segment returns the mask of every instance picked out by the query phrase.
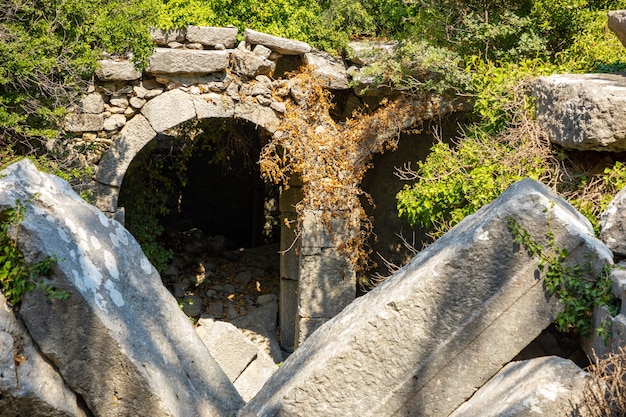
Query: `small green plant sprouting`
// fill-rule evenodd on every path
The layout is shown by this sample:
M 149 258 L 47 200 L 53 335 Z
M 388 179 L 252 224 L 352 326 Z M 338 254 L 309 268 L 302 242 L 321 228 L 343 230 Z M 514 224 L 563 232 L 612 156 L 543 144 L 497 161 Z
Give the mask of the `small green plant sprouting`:
M 48 275 L 53 263 L 57 261 L 56 257 L 47 256 L 44 260 L 28 265 L 17 246 L 16 240 L 11 237 L 9 232 L 23 221 L 25 208 L 24 204 L 18 199 L 15 208 L 10 208 L 0 212 L 0 289 L 10 304 L 14 305 L 18 304 L 26 293 L 37 288 L 43 289 L 47 297 L 62 299 L 69 297 L 69 292 L 55 289 L 41 281 L 35 281 L 36 277 Z
M 555 322 L 558 330 L 564 332 L 577 332 L 583 337 L 589 336 L 592 330 L 592 316 L 595 307 L 605 306 L 611 315 L 616 315 L 619 311 L 617 299 L 611 294 L 610 265 L 605 266 L 599 275 L 595 274 L 589 261 L 581 265 L 566 265 L 566 260 L 569 254 L 567 249 L 556 246 L 555 236 L 550 226 L 550 219 L 548 214 L 548 230 L 546 234 L 547 241 L 545 245 L 538 242 L 513 218 L 508 218 L 508 226 L 516 243 L 525 248 L 529 255 L 539 259 L 538 270 L 544 274 L 544 285 L 549 294 L 556 296 L 563 309 L 556 317 Z M 597 333 L 606 340 L 611 336 L 604 325 L 597 328 Z

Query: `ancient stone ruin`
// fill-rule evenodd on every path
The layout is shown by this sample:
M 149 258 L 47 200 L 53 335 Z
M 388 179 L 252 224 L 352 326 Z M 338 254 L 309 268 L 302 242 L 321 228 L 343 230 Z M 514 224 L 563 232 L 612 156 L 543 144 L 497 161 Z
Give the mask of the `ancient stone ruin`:
M 553 233 L 554 246 L 568 250 L 568 264 L 589 264 L 595 273 L 623 258 L 625 191 L 619 193 L 602 217 L 600 240 L 588 220 L 547 187 L 529 179 L 519 182 L 420 253 L 377 288 L 355 300 L 352 289 L 337 297 L 331 290 L 344 268 L 324 264 L 325 236 L 313 218 L 306 218 L 305 254 L 281 259 L 281 307 L 294 313 L 280 317 L 288 341 L 301 344 L 279 367 L 272 349 L 251 342 L 244 330 L 255 326 L 243 319 L 238 326 L 206 318 L 192 324 L 123 224 L 116 197 L 131 159 L 157 135 L 193 118 L 230 117 L 248 120 L 271 136 L 275 132 L 285 100 L 297 100 L 297 90 L 276 98 L 273 84 L 289 85 L 289 79 L 266 77 L 288 60 L 294 66 L 313 61 L 332 90 L 347 89 L 350 78 L 344 64 L 321 65 L 319 59 L 328 59 L 299 43 L 246 30 L 244 43 L 234 49 L 234 28 L 188 28 L 186 32 L 154 32 L 155 40 L 168 48 L 158 49 L 145 73 L 137 72 L 128 60 L 104 60 L 93 89 L 66 123 L 78 140 L 95 144 L 91 161 L 97 169 L 92 187 L 97 197 L 95 206 L 89 205 L 62 179 L 40 172 L 26 159 L 0 172 L 0 214 L 22 203 L 25 218 L 10 231 L 27 263 L 57 257 L 50 274 L 35 279 L 70 296 L 65 299 L 49 298 L 40 288 L 27 293 L 17 311 L 9 308 L 0 296 L 0 415 L 65 416 L 400 416 L 521 416 L 538 410 L 545 415 L 566 415 L 579 404 L 588 375 L 569 359 L 549 356 L 520 361 L 514 359 L 553 321 L 561 306 L 547 294 L 538 260 L 516 241 L 510 226 L 513 220 L 540 241 Z M 620 77 L 561 75 L 537 79 L 534 87 L 539 121 L 555 142 L 576 149 L 623 151 L 623 133 L 618 108 L 625 81 Z M 594 336 L 583 342 L 587 354 L 613 352 L 626 343 L 626 288 L 623 268 L 611 272 L 614 296 L 622 302 L 622 310 L 614 317 L 604 308 L 595 309 L 595 326 L 608 325 L 613 336 L 606 341 Z M 294 220 L 297 186 L 281 198 L 282 218 Z M 463 108 L 461 103 L 443 104 L 444 113 Z M 306 300 L 300 294 L 319 294 L 322 299 Z M 321 305 L 319 316 L 304 313 Z M 350 92 L 346 95 L 365 101 L 369 98 Z M 258 303 L 271 307 L 271 296 Z M 594 120 L 588 124 L 575 122 L 586 117 Z
M 149 66 L 141 73 L 129 59 L 113 58 L 100 61 L 96 83 L 77 108 L 66 120 L 66 130 L 77 136 L 73 146 L 92 149 L 85 159 L 96 171 L 93 183 L 87 186 L 93 193 L 96 206 L 105 213 L 123 222 L 123 207 L 118 206 L 119 192 L 129 165 L 141 150 L 158 136 L 190 120 L 230 118 L 252 124 L 263 135 L 274 135 L 286 110 L 286 103 L 304 100 L 307 92 L 289 78 L 287 71 L 307 65 L 314 66 L 313 74 L 324 86 L 345 98 L 339 107 L 344 118 L 355 110 L 367 106 L 376 107 L 382 98 L 398 94 L 387 89 L 379 90 L 362 73 L 360 68 L 372 63 L 372 47 L 352 45 L 356 51 L 353 63 L 344 63 L 303 43 L 248 30 L 244 31 L 244 40 L 235 48 L 237 30 L 232 28 L 191 27 L 184 31 L 154 31 L 153 36 L 158 46 L 149 61 Z M 308 211 L 301 221 L 301 231 L 298 236 L 291 225 L 297 220 L 295 206 L 301 200 L 300 183 L 294 177 L 290 189 L 282 191 L 279 203 L 281 232 L 280 252 L 280 344 L 289 351 L 354 299 L 357 290 L 355 272 L 345 256 L 333 252 L 335 237 L 324 227 L 318 227 L 323 211 Z M 466 108 L 468 102 L 456 99 L 449 101 L 433 96 L 421 109 L 421 115 L 413 114 L 383 134 L 391 136 L 418 121 L 441 117 Z M 349 236 L 355 232 L 344 227 L 342 233 Z M 341 213 L 329 213 L 331 217 L 341 217 Z M 377 50 L 385 51 L 388 45 L 384 45 Z

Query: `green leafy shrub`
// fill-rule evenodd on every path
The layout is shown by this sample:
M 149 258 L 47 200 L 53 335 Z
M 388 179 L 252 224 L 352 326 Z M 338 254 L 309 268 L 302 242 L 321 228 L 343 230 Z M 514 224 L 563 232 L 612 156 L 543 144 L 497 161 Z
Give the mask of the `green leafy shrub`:
M 549 208 L 548 213 L 548 228 L 546 234 L 546 244 L 541 244 L 526 230 L 512 218 L 508 218 L 508 226 L 514 238 L 515 242 L 528 251 L 529 255 L 539 259 L 538 270 L 545 274 L 544 285 L 549 294 L 556 296 L 563 309 L 556 317 L 555 322 L 558 330 L 564 332 L 576 332 L 585 337 L 589 336 L 593 328 L 592 321 L 593 312 L 596 307 L 605 306 L 612 315 L 617 315 L 619 311 L 619 301 L 611 293 L 610 267 L 604 268 L 598 277 L 594 271 L 589 261 L 584 264 L 568 265 L 567 260 L 569 254 L 567 249 L 556 247 L 554 234 L 550 228 Z
M 156 5 L 152 0 L 112 1 L 99 0 L 87 2 L 80 0 L 68 0 L 60 2 L 6 0 L 0 7 L 0 144 L 26 143 L 34 138 L 41 140 L 56 139 L 59 134 L 59 120 L 64 114 L 64 108 L 73 102 L 77 94 L 82 93 L 103 51 L 115 54 L 133 53 L 138 62 L 145 58 L 152 52 L 153 46 L 147 28 L 154 23 Z
M 17 247 L 16 241 L 10 235 L 11 230 L 15 230 L 22 221 L 25 208 L 21 200 L 16 200 L 16 208 L 10 208 L 0 212 L 0 289 L 9 302 L 14 305 L 18 304 L 26 293 L 37 288 L 43 289 L 48 297 L 53 297 L 59 299 L 66 299 L 70 293 L 54 289 L 37 278 L 48 275 L 53 264 L 57 261 L 55 257 L 48 257 L 41 261 L 27 265 L 23 256 Z
M 432 93 L 447 94 L 466 93 L 471 90 L 471 77 L 463 66 L 462 58 L 457 54 L 449 49 L 433 46 L 423 41 L 416 42 L 408 40 L 400 44 L 391 58 L 381 60 L 375 64 L 364 68 L 364 75 L 372 76 L 379 85 L 390 85 L 399 90 L 413 94 Z

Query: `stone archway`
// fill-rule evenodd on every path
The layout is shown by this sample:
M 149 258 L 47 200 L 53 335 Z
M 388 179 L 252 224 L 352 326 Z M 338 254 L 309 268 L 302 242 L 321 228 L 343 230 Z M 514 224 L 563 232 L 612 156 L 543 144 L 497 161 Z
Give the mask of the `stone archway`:
M 78 136 L 75 145 L 96 150 L 88 157 L 95 167 L 96 173 L 90 186 L 97 208 L 123 222 L 123 212 L 118 210 L 119 191 L 126 171 L 138 152 L 157 135 L 189 120 L 211 118 L 231 118 L 249 121 L 276 138 L 282 115 L 286 112 L 288 102 L 300 104 L 307 102 L 306 88 L 293 82 L 284 68 L 294 69 L 305 63 L 312 67 L 311 74 L 322 86 L 335 92 L 342 91 L 343 102 L 332 116 L 341 119 L 349 118 L 355 109 L 364 108 L 369 104 L 379 104 L 385 94 L 397 94 L 389 89 L 382 89 L 359 70 L 348 72 L 348 66 L 367 66 L 370 60 L 356 57 L 349 64 L 318 51 L 314 51 L 305 43 L 246 30 L 243 41 L 234 50 L 236 31 L 231 28 L 194 28 L 192 33 L 204 35 L 191 40 L 183 31 L 155 33 L 156 48 L 145 71 L 139 72 L 128 59 L 108 59 L 100 62 L 96 84 L 67 120 L 66 130 Z M 329 231 L 320 226 L 319 213 L 314 212 L 306 218 L 297 218 L 294 207 L 301 197 L 298 182 L 280 196 L 281 217 L 287 224 L 300 223 L 299 242 L 307 255 L 290 250 L 281 256 L 280 328 L 283 346 L 289 348 L 296 345 L 352 301 L 357 293 L 353 269 L 342 254 L 330 258 L 325 251 L 333 241 L 326 236 Z M 417 114 L 410 114 L 381 135 L 390 136 L 422 119 L 427 119 L 464 109 L 464 100 L 447 100 L 441 97 L 418 97 Z M 293 227 L 281 229 L 281 250 L 294 249 Z M 358 85 L 358 92 L 350 87 L 350 79 Z M 357 148 L 359 154 L 367 154 L 367 150 Z
M 235 103 L 229 96 L 215 93 L 201 94 L 191 94 L 180 89 L 173 89 L 150 100 L 142 107 L 141 112 L 128 121 L 122 129 L 110 148 L 104 155 L 98 165 L 98 170 L 94 179 L 94 188 L 96 195 L 96 204 L 103 212 L 114 213 L 118 210 L 117 202 L 119 190 L 128 167 L 139 151 L 159 133 L 163 133 L 172 128 L 184 122 L 194 119 L 217 118 L 239 118 L 250 122 L 272 134 L 278 126 L 279 120 L 276 114 L 271 108 L 252 103 L 251 101 Z

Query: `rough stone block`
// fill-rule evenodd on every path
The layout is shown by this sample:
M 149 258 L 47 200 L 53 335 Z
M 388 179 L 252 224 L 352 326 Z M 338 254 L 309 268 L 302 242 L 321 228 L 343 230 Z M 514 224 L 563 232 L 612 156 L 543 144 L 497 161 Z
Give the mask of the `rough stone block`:
M 189 42 L 194 42 L 213 47 L 218 45 L 222 45 L 227 48 L 233 48 L 235 44 L 238 31 L 237 27 L 224 27 L 188 26 L 187 29 L 186 37 Z
M 609 248 L 616 255 L 622 257 L 626 257 L 626 241 L 623 236 L 626 236 L 626 216 L 623 214 L 626 213 L 626 187 L 618 192 L 600 216 L 600 238 Z
M 275 62 L 255 53 L 245 50 L 236 49 L 233 53 L 233 64 L 232 68 L 234 72 L 248 78 L 253 78 L 259 75 L 267 75 L 272 73 L 275 69 Z
M 292 352 L 295 348 L 296 317 L 297 313 L 298 298 L 297 294 L 298 286 L 298 282 L 293 280 L 281 278 L 280 283 L 279 317 L 280 339 L 281 348 L 286 351 Z
M 117 60 L 107 60 L 109 59 L 97 61 L 99 66 L 96 70 L 96 76 L 103 81 L 130 81 L 140 79 L 142 76 L 142 72 L 137 70 L 133 62 L 129 60 L 125 60 L 121 61 Z
M 301 55 L 310 52 L 311 48 L 307 43 L 271 35 L 249 29 L 245 29 L 244 34 L 244 39 L 247 43 L 257 45 L 263 45 L 266 47 L 283 55 Z
M 102 114 L 74 113 L 69 115 L 65 118 L 64 129 L 69 132 L 73 132 L 77 133 L 84 132 L 97 132 L 103 130 L 104 120 Z
M 196 96 L 193 96 L 193 102 L 196 114 L 198 119 L 209 118 L 231 118 L 234 114 L 234 102 L 229 96 L 215 93 L 209 93 Z
M 257 416 L 361 416 L 447 416 L 468 398 L 526 346 L 553 320 L 558 310 L 556 300 L 547 297 L 536 259 L 516 243 L 508 226 L 509 219 L 514 219 L 539 241 L 545 242 L 549 221 L 556 245 L 569 251 L 568 262 L 583 264 L 589 261 L 598 271 L 611 261 L 610 250 L 594 237 L 591 223 L 548 188 L 531 180 L 524 180 L 512 186 L 496 200 L 465 219 L 447 234 L 422 251 L 408 264 L 371 292 L 357 299 L 339 314 L 318 329 L 291 355 L 257 395 L 240 413 L 240 417 Z
M 185 39 L 185 30 L 181 29 L 173 29 L 169 30 L 159 29 L 154 29 L 154 28 L 150 30 L 151 36 L 155 43 L 160 46 L 166 46 L 172 42 L 183 42 Z
M 348 43 L 348 59 L 352 62 L 358 65 L 370 65 L 382 61 L 387 60 L 394 54 L 397 47 L 397 42 L 362 41 L 353 41 Z
M 45 280 L 51 287 L 68 292 L 68 299 L 48 299 L 42 291 L 31 291 L 23 298 L 20 313 L 31 336 L 45 356 L 51 360 L 69 386 L 82 396 L 93 415 L 105 417 L 114 416 L 225 416 L 234 413 L 243 403 L 234 387 L 209 353 L 175 299 L 163 285 L 157 272 L 142 252 L 137 242 L 122 226 L 86 203 L 72 191 L 68 183 L 54 176 L 38 172 L 30 161 L 23 160 L 2 171 L 3 177 L 0 181 L 0 210 L 15 206 L 18 198 L 25 204 L 24 218 L 15 237 L 26 262 L 35 262 L 45 256 L 56 256 L 58 260 Z
M 119 187 L 106 185 L 93 181 L 88 188 L 92 195 L 94 206 L 98 207 L 98 209 L 108 214 L 114 214 L 118 208 L 117 203 L 119 195 Z
M 141 109 L 141 113 L 149 122 L 154 130 L 159 133 L 163 132 L 184 122 L 192 119 L 196 117 L 196 112 L 193 99 L 191 95 L 178 89 L 175 89 L 164 93 L 147 102 Z
M 43 416 L 66 417 L 81 417 L 89 415 L 78 403 L 77 395 L 65 384 L 62 378 L 49 362 L 44 358 L 33 343 L 25 328 L 8 305 L 4 296 L 0 292 L 0 416 Z
M 360 226 L 360 222 L 357 216 L 351 212 L 338 210 L 333 212 L 318 210 L 307 210 L 302 214 L 301 237 L 301 247 L 303 255 L 318 253 L 320 248 L 332 248 L 336 247 L 336 242 L 343 242 L 348 240 L 358 233 Z
M 514 362 L 507 365 L 487 383 L 477 391 L 471 399 L 459 407 L 450 417 L 524 417 L 536 415 L 551 416 L 571 416 L 581 402 L 584 388 L 588 378 L 587 374 L 571 361 L 560 357 L 551 356 L 538 358 L 520 362 Z
M 200 319 L 196 330 L 206 347 L 225 373 L 231 382 L 235 382 L 241 374 L 257 356 L 258 348 L 244 336 L 236 327 L 229 323 L 210 319 Z
M 356 275 L 353 267 L 346 258 L 346 255 L 338 253 L 336 249 L 323 249 L 319 255 L 301 255 L 298 297 L 298 313 L 300 317 L 313 318 L 331 318 L 337 314 L 353 301 L 356 295 Z
M 230 52 L 222 50 L 189 50 L 165 48 L 157 48 L 153 54 L 149 57 L 149 66 L 145 71 L 152 74 L 172 74 L 183 73 L 206 74 L 224 71 L 229 67 Z
M 608 28 L 613 31 L 622 44 L 622 45 L 626 46 L 626 10 L 619 10 L 615 11 L 608 11 Z
M 272 134 L 277 130 L 280 123 L 280 120 L 276 113 L 270 107 L 260 106 L 253 97 L 246 97 L 245 99 L 235 104 L 235 118 L 238 118 L 246 120 L 264 128 L 268 133 Z
M 96 181 L 103 184 L 111 186 L 120 187 L 126 171 L 136 154 L 151 140 L 156 136 L 156 133 L 147 119 L 141 115 L 137 115 L 128 121 L 115 140 L 112 146 L 109 150 L 102 158 L 98 166 L 98 170 L 96 174 Z
M 296 333 L 295 337 L 296 341 L 296 348 L 299 346 L 319 328 L 324 324 L 329 321 L 329 318 L 318 318 L 302 317 L 298 317 L 297 320 Z
M 605 306 L 597 307 L 594 312 L 593 321 L 593 325 L 594 329 L 604 328 L 610 335 L 601 335 L 594 331 L 591 335 L 583 340 L 582 347 L 586 354 L 592 359 L 605 357 L 608 353 L 619 353 L 626 344 L 626 262 L 620 262 L 611 272 L 610 278 L 612 283 L 612 294 L 621 301 L 621 310 L 616 315 L 612 315 Z
M 234 384 L 235 387 L 245 401 L 248 401 L 254 397 L 267 381 L 276 371 L 278 367 L 271 358 L 262 352 L 261 351 L 237 379 Z
M 537 121 L 542 128 L 547 131 L 551 141 L 569 149 L 619 152 L 626 150 L 626 76 L 619 74 L 559 74 L 546 77 L 539 77 L 533 82 L 532 93 L 537 99 Z
M 104 101 L 102 97 L 99 93 L 91 93 L 86 96 L 81 100 L 79 105 L 82 113 L 86 113 L 97 114 L 104 112 Z
M 318 51 L 306 53 L 303 58 L 303 62 L 314 67 L 313 74 L 315 77 L 323 81 L 324 86 L 331 89 L 340 90 L 345 90 L 349 88 L 348 74 L 342 61 L 337 60 L 327 53 L 317 52 Z

